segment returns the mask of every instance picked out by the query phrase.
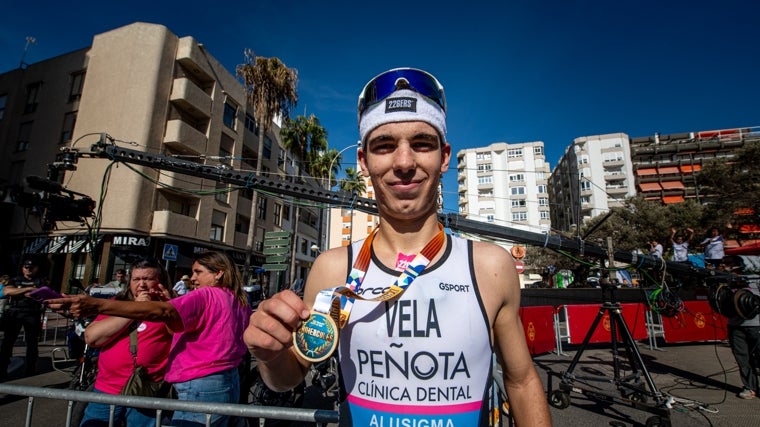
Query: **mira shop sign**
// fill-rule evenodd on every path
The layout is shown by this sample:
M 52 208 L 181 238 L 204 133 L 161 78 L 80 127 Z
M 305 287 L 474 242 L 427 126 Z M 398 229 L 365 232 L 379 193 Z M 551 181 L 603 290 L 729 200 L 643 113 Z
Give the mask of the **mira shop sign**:
M 113 245 L 118 246 L 143 247 L 148 247 L 150 244 L 150 237 L 142 236 L 118 235 L 113 235 Z

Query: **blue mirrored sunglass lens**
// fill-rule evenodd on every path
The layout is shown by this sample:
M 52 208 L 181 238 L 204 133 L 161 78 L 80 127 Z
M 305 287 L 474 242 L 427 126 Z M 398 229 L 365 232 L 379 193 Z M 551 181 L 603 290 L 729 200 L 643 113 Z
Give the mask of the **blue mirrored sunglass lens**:
M 405 80 L 413 90 L 429 98 L 435 102 L 445 111 L 446 105 L 444 94 L 438 83 L 433 76 L 420 70 L 410 69 L 398 69 L 389 71 L 373 79 L 367 86 L 361 97 L 359 108 L 359 114 L 363 113 L 366 108 L 386 98 L 396 90 L 396 84 L 400 78 Z

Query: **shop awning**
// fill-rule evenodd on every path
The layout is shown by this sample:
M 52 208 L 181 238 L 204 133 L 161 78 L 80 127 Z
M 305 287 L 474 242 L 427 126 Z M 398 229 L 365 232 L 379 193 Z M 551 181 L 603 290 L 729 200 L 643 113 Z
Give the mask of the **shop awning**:
M 680 166 L 680 170 L 682 173 L 686 173 L 697 172 L 701 170 L 701 165 L 697 164 L 692 164 L 694 165 L 682 165 Z
M 663 189 L 667 190 L 676 189 L 682 189 L 684 188 L 684 184 L 680 181 L 666 181 L 661 183 Z
M 645 192 L 650 191 L 658 191 L 662 189 L 662 188 L 659 183 L 655 182 L 650 182 L 652 183 L 641 183 L 639 184 L 640 190 Z
M 24 247 L 24 253 L 31 254 L 44 254 L 84 253 L 89 252 L 100 243 L 102 239 L 102 235 L 98 235 L 93 241 L 90 235 L 83 235 L 71 235 L 45 236 L 36 238 Z
M 639 176 L 653 175 L 657 175 L 657 171 L 656 168 L 641 168 L 636 171 L 636 174 Z
M 664 196 L 662 199 L 663 203 L 668 204 L 679 203 L 684 202 L 684 197 L 682 196 Z
M 660 167 L 658 170 L 659 174 L 675 174 L 679 173 L 679 171 L 678 167 L 672 166 L 668 167 Z

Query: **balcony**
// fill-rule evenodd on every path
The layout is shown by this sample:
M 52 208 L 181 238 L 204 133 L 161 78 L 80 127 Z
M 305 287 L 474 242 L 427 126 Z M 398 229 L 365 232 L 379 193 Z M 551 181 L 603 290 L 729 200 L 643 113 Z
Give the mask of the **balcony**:
M 192 237 L 196 236 L 197 230 L 197 221 L 195 218 L 179 214 L 168 210 L 156 211 L 153 214 L 153 220 L 151 229 L 151 233 L 155 234 L 179 236 Z
M 187 72 L 192 73 L 193 77 L 199 81 L 208 82 L 213 81 L 212 72 L 208 67 L 206 58 L 201 46 L 191 37 L 184 37 L 179 40 L 177 50 L 176 59 L 184 68 Z
M 606 193 L 611 194 L 609 195 L 618 194 L 626 194 L 628 191 L 628 187 L 624 185 L 607 185 L 605 188 Z
M 170 99 L 176 106 L 194 117 L 199 118 L 208 119 L 211 114 L 212 101 L 210 96 L 188 78 L 178 78 L 174 80 Z
M 165 134 L 163 142 L 169 146 L 179 151 L 184 152 L 189 150 L 196 154 L 205 153 L 207 140 L 205 135 L 187 123 L 178 119 L 167 121 Z
M 158 178 L 159 188 L 164 188 L 168 190 L 183 191 L 193 190 L 196 191 L 201 189 L 202 182 L 201 178 L 185 174 L 167 171 L 161 171 Z

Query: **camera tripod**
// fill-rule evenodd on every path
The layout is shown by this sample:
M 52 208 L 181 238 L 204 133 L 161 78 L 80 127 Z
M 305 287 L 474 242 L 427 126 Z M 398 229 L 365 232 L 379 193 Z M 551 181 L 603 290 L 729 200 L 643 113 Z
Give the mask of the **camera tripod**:
M 568 368 L 562 375 L 558 390 L 551 391 L 549 404 L 561 410 L 570 406 L 570 392 L 578 392 L 593 400 L 614 403 L 621 403 L 656 415 L 647 419 L 646 427 L 663 426 L 670 426 L 670 400 L 660 393 L 646 367 L 630 331 L 623 318 L 621 305 L 616 301 L 614 287 L 608 283 L 602 283 L 602 295 L 604 300 L 606 290 L 610 292 L 610 299 L 602 304 L 583 341 Z M 601 375 L 576 375 L 575 370 L 595 331 L 606 313 L 608 314 L 611 338 L 613 378 Z M 622 340 L 631 370 L 630 374 L 622 376 L 618 337 Z M 588 386 L 591 381 L 611 384 L 618 390 L 618 394 L 597 388 L 592 389 Z M 577 380 L 584 383 L 576 386 Z M 653 404 L 647 403 L 651 399 Z

